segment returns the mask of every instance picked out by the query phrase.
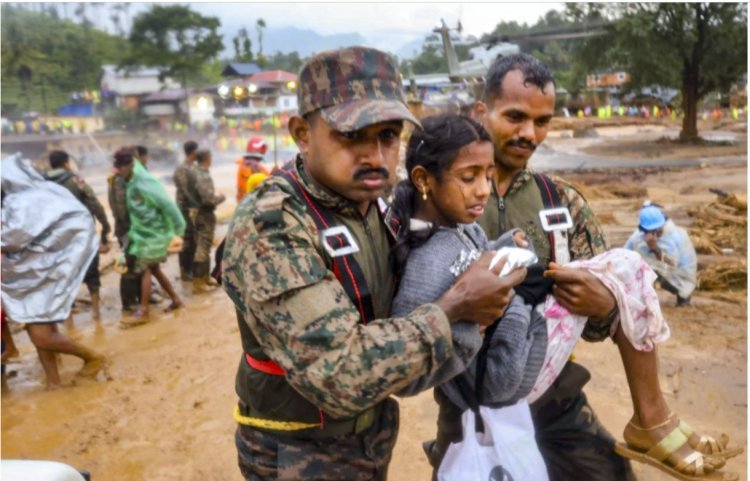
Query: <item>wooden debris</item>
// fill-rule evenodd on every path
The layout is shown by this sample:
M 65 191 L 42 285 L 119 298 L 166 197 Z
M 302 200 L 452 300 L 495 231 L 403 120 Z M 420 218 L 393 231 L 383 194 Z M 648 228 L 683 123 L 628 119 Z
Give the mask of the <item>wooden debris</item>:
M 721 254 L 723 249 L 732 249 L 736 252 L 747 250 L 747 202 L 743 197 L 721 191 L 717 189 L 710 190 L 718 195 L 716 201 L 704 206 L 688 209 L 688 214 L 694 219 L 690 234 L 697 252 L 704 254 Z
M 698 273 L 698 289 L 704 291 L 728 290 L 733 289 L 747 289 L 747 265 L 745 259 L 738 258 L 735 260 L 729 260 L 709 266 Z

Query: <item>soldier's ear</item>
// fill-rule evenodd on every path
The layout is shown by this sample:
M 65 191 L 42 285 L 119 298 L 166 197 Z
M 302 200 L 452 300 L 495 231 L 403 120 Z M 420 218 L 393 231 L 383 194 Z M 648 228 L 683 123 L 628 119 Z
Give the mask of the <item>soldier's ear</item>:
M 487 104 L 480 100 L 475 103 L 471 111 L 470 116 L 475 121 L 482 123 L 489 110 Z
M 290 134 L 294 140 L 301 154 L 305 156 L 309 149 L 311 134 L 311 125 L 307 120 L 300 116 L 294 116 L 289 119 L 288 127 Z

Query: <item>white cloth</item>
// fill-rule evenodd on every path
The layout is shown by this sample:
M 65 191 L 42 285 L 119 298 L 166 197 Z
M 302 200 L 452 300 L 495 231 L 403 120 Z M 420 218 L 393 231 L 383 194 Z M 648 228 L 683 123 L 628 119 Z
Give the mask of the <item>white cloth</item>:
M 566 267 L 583 269 L 595 275 L 614 294 L 619 310 L 619 323 L 614 323 L 611 332 L 613 336 L 619 326 L 633 346 L 638 350 L 647 352 L 670 337 L 670 330 L 662 314 L 657 294 L 653 286 L 657 276 L 642 257 L 636 252 L 624 249 L 612 249 L 591 259 L 571 262 Z M 548 346 L 543 367 L 527 400 L 531 403 L 541 396 L 558 376 L 573 350 L 588 318 L 571 314 L 557 302 L 553 296 L 549 295 L 541 307 L 542 314 L 547 318 L 548 338 Z

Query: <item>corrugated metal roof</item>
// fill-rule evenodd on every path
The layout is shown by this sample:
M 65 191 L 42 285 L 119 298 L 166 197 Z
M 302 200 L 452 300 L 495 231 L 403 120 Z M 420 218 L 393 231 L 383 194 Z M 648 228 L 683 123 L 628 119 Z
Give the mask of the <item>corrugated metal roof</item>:
M 221 74 L 223 76 L 249 76 L 257 73 L 261 71 L 261 68 L 257 64 L 253 63 L 229 63 L 223 70 Z

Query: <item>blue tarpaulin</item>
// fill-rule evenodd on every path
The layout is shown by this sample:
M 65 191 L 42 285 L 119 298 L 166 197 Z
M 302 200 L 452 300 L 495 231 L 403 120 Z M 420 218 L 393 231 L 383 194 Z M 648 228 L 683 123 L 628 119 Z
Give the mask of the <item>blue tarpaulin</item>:
M 69 104 L 62 106 L 59 110 L 59 115 L 62 116 L 81 116 L 79 117 L 94 116 L 95 114 L 95 109 L 93 103 L 84 103 L 80 104 Z

